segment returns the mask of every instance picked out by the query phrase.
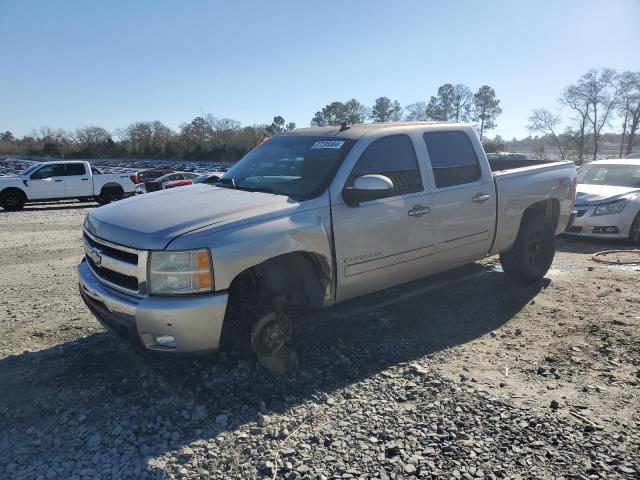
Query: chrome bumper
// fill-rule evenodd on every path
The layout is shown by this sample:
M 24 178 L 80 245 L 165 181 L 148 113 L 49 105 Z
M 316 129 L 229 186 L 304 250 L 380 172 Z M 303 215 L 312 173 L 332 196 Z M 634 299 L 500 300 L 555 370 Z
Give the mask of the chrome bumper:
M 124 337 L 140 343 L 145 347 L 152 350 L 188 353 L 213 351 L 218 348 L 228 299 L 228 293 L 178 297 L 139 297 L 119 292 L 102 284 L 93 274 L 84 260 L 77 267 L 80 293 L 86 305 L 102 325 Z M 166 342 L 158 343 L 158 337 L 169 337 L 175 338 L 174 345 L 168 347 Z

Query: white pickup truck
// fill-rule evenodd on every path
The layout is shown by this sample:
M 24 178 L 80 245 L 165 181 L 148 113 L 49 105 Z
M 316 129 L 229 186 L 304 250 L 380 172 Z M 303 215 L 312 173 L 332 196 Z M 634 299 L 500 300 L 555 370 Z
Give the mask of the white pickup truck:
M 199 184 L 132 198 L 91 211 L 84 221 L 85 258 L 78 267 L 80 291 L 85 303 L 102 324 L 150 349 L 168 352 L 211 352 L 242 331 L 260 356 L 279 351 L 285 345 L 296 322 L 305 322 L 299 311 L 322 308 L 472 262 L 499 253 L 505 273 L 521 281 L 538 281 L 547 273 L 555 253 L 555 235 L 564 231 L 570 221 L 576 186 L 576 169 L 572 162 L 541 163 L 498 159 L 491 165 L 473 128 L 463 124 L 411 122 L 302 129 L 271 137 L 240 160 L 214 185 Z
M 34 164 L 16 176 L 0 176 L 0 206 L 8 211 L 14 211 L 22 209 L 26 203 L 68 199 L 94 200 L 101 204 L 106 204 L 120 199 L 134 191 L 135 184 L 127 173 L 106 174 L 85 161 L 54 161 Z

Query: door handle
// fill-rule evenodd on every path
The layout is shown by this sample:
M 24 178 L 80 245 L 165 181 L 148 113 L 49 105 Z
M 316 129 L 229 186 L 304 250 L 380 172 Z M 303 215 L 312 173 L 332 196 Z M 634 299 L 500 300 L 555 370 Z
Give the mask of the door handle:
M 408 211 L 408 215 L 412 217 L 416 217 L 418 218 L 425 214 L 430 213 L 430 208 L 428 207 L 423 206 L 419 205 L 415 205 L 412 209 Z
M 483 203 L 491 198 L 492 196 L 491 194 L 487 194 L 479 193 L 471 199 L 473 200 L 471 201 L 478 203 Z
M 54 182 L 61 182 L 64 180 L 60 179 L 55 179 Z
M 89 179 L 87 178 L 83 178 L 80 180 L 84 181 L 88 181 Z

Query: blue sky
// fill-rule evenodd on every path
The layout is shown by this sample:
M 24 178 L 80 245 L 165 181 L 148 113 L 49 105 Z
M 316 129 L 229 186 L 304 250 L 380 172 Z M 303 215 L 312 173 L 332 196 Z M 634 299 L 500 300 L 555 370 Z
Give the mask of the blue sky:
M 2 50 L 0 81 L 0 131 L 9 130 L 20 137 L 41 126 L 71 128 L 97 124 L 111 130 L 139 120 L 159 120 L 174 128 L 203 112 L 239 120 L 244 124 L 267 123 L 277 114 L 306 127 L 314 113 L 329 102 L 354 97 L 369 106 L 379 95 L 398 100 L 404 105 L 431 97 L 442 83 L 463 83 L 475 90 L 485 83 L 494 87 L 503 109 L 494 133 L 509 137 L 526 135 L 526 122 L 532 108 L 555 108 L 560 91 L 592 67 L 611 67 L 620 70 L 640 70 L 640 55 L 633 45 L 640 36 L 640 0 L 488 1 L 276 1 L 73 1 L 0 0 L 0 35 Z

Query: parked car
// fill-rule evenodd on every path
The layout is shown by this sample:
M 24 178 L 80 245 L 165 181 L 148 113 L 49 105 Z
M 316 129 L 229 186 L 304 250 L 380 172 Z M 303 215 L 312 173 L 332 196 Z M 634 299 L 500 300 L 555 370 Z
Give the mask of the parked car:
M 223 171 L 218 171 L 210 172 L 201 175 L 195 179 L 193 183 L 199 183 L 212 184 L 210 185 L 216 184 L 218 180 L 224 176 L 227 170 Z
M 89 212 L 84 225 L 85 258 L 78 267 L 81 298 L 104 326 L 151 349 L 166 352 L 203 352 L 217 349 L 235 331 L 247 331 L 253 349 L 261 356 L 280 351 L 291 335 L 291 314 L 309 309 L 319 309 L 498 254 L 505 273 L 521 282 L 539 281 L 547 272 L 555 255 L 555 235 L 564 231 L 570 219 L 575 194 L 576 172 L 573 162 L 555 162 L 521 167 L 519 162 L 493 173 L 474 128 L 463 124 L 419 122 L 356 125 L 349 128 L 324 127 L 294 130 L 272 137 L 241 159 L 213 188 L 200 184 L 184 190 L 169 190 L 148 201 L 142 196 Z
M 144 184 L 141 184 L 136 187 L 136 194 L 147 193 L 164 189 L 169 182 L 170 182 L 188 179 L 192 180 L 198 176 L 197 174 L 186 172 L 173 172 L 168 174 L 161 176 L 154 180 L 145 182 Z
M 173 173 L 173 170 L 169 169 L 152 169 L 147 169 L 136 172 L 132 179 L 135 184 L 139 184 L 155 180 L 160 177 L 169 173 Z
M 578 168 L 578 179 L 577 196 L 575 204 L 576 217 L 565 233 L 580 236 L 630 240 L 634 245 L 640 245 L 640 159 L 622 159 L 594 161 Z
M 20 210 L 28 203 L 77 198 L 85 201 L 94 200 L 101 204 L 106 204 L 121 199 L 134 191 L 135 185 L 130 175 L 125 173 L 111 174 L 106 174 L 86 161 L 58 161 L 52 162 L 37 163 L 15 176 L 8 176 L 0 178 L 0 206 L 6 210 Z
M 164 189 L 169 189 L 184 186 L 190 185 L 196 183 L 205 183 L 214 184 L 223 176 L 225 172 L 212 172 L 205 174 L 197 175 L 196 178 L 192 178 L 180 180 L 176 180 L 164 183 Z

